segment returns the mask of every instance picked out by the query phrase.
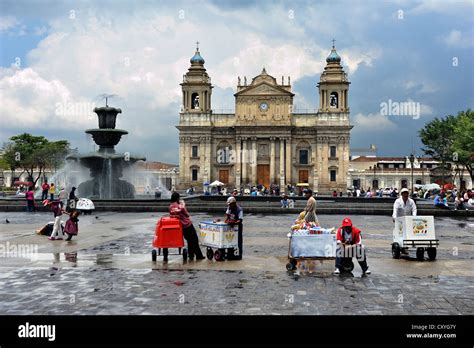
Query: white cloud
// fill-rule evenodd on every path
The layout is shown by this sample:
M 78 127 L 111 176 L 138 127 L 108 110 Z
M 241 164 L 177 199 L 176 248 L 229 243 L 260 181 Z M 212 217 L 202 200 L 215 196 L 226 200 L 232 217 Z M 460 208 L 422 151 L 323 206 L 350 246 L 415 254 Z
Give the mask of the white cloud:
M 308 16 L 296 10 L 294 19 L 289 18 L 287 6 L 269 6 L 265 12 L 258 8 L 224 11 L 204 3 L 198 7 L 185 6 L 185 16 L 181 20 L 179 10 L 148 7 L 139 10 L 131 3 L 132 13 L 95 6 L 79 7 L 75 9 L 75 19 L 69 18 L 69 11 L 51 20 L 48 28 L 38 26 L 31 32 L 37 35 L 48 34 L 27 56 L 28 69 L 8 72 L 0 75 L 2 127 L 9 127 L 13 122 L 41 127 L 75 128 L 80 132 L 87 127 L 97 126 L 94 118 L 67 117 L 55 114 L 55 104 L 59 101 L 66 103 L 101 102 L 95 98 L 102 93 L 119 95 L 109 103 L 123 109 L 117 126 L 131 132 L 126 141 L 140 143 L 152 140 L 156 143 L 167 141 L 177 141 L 177 132 L 174 127 L 178 122 L 182 75 L 188 71 L 190 58 L 194 53 L 194 42 L 199 39 L 202 54 L 214 85 L 229 97 L 228 101 L 221 104 L 225 107 L 234 103 L 232 92 L 237 83 L 237 76 L 247 76 L 248 82 L 264 68 L 280 82 L 282 75 L 291 77 L 292 83 L 306 76 L 317 76 L 323 69 L 330 46 L 320 47 L 300 23 Z M 369 66 L 381 55 L 377 49 L 343 48 L 341 55 L 349 73 L 353 73 L 363 64 Z M 146 151 L 160 157 L 156 149 Z
M 20 24 L 20 22 L 13 16 L 1 16 L 0 19 L 0 33 L 9 31 L 9 30 L 14 28 Z
M 398 128 L 396 124 L 390 120 L 387 116 L 383 116 L 379 114 L 372 113 L 365 115 L 361 113 L 357 113 L 352 119 L 355 125 L 354 130 L 356 132 L 362 132 L 362 133 L 370 131 L 384 131 L 393 130 Z
M 60 107 L 64 106 L 71 105 L 72 101 L 70 92 L 64 84 L 58 80 L 46 80 L 30 67 L 24 70 L 6 69 L 0 69 L 0 112 L 1 116 L 0 123 L 1 128 L 16 127 L 20 128 L 23 127 L 27 128 L 34 127 L 40 129 L 59 129 L 73 127 L 84 127 L 90 124 L 92 113 L 79 115 L 68 114 L 61 111 Z
M 473 5 L 472 0 L 453 0 L 449 1 L 439 0 L 420 0 L 414 8 L 410 10 L 411 13 L 416 14 L 423 14 L 433 12 L 445 14 L 449 14 L 464 15 L 467 17 L 472 16 Z M 413 2 L 411 0 L 406 2 L 406 5 L 412 5 Z
M 448 35 L 444 36 L 441 38 L 442 40 L 447 46 L 463 48 L 470 47 L 474 45 L 474 41 L 473 37 L 468 34 L 463 34 L 461 31 L 457 30 L 451 30 L 451 31 Z

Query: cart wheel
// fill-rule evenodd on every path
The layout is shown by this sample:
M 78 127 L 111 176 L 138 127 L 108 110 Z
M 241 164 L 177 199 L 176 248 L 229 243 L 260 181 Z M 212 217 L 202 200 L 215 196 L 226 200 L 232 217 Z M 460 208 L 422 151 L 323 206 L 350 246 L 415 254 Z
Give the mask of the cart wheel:
M 437 253 L 437 249 L 433 247 L 429 247 L 428 249 L 427 247 L 427 253 L 430 261 L 434 261 L 436 258 Z
M 224 256 L 225 254 L 223 250 L 219 249 L 215 251 L 214 256 L 215 260 L 218 261 L 224 261 Z
M 395 259 L 399 259 L 401 254 L 401 250 L 399 244 L 397 243 L 393 243 L 392 246 L 392 257 Z
M 352 260 L 353 259 L 348 259 L 343 261 L 343 267 L 342 267 L 345 272 L 352 272 L 352 271 L 354 268 L 354 264 Z
M 424 259 L 424 248 L 422 247 L 418 247 L 416 250 L 416 257 L 418 261 L 423 261 Z
M 186 262 L 188 258 L 188 252 L 186 248 L 183 248 L 182 251 L 183 261 Z
M 156 262 L 157 258 L 157 252 L 154 248 L 152 251 L 152 261 L 155 262 Z
M 167 262 L 168 260 L 168 250 L 167 248 L 163 248 L 163 261 Z
M 209 248 L 208 246 L 207 250 L 206 255 L 209 260 L 212 260 L 213 256 L 214 258 L 214 253 L 212 249 L 213 248 Z

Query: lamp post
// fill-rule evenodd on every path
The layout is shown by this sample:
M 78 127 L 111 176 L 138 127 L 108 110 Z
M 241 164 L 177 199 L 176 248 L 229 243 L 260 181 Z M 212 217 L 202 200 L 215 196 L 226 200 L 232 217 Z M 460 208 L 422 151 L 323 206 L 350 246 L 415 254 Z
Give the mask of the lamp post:
M 412 153 L 411 153 L 409 158 L 411 165 L 411 193 L 413 198 L 414 193 L 413 188 L 414 184 L 413 186 L 413 166 L 415 158 L 414 154 Z

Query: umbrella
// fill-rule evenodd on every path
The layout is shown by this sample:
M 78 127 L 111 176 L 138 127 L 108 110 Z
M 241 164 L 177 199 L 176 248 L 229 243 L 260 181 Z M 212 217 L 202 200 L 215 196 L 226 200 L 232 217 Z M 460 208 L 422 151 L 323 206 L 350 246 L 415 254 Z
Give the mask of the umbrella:
M 427 190 L 439 190 L 441 188 L 440 185 L 439 185 L 435 183 L 431 183 L 433 184 L 428 184 L 424 186 L 424 189 Z
M 225 184 L 221 182 L 217 180 L 208 185 L 211 187 L 225 186 L 223 185 Z

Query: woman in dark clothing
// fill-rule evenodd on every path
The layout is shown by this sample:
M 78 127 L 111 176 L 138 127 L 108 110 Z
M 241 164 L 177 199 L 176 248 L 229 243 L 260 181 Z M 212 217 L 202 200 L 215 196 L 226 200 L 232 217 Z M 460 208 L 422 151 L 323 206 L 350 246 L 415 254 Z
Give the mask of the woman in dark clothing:
M 70 212 L 74 210 L 76 206 L 76 201 L 77 203 L 78 199 L 75 194 L 76 187 L 72 187 L 69 197 L 68 203 L 66 209 L 67 212 Z
M 171 199 L 171 203 L 169 207 L 170 217 L 174 217 L 179 219 L 181 223 L 183 230 L 183 235 L 187 242 L 189 255 L 190 260 L 193 260 L 196 255 L 196 260 L 201 260 L 205 258 L 199 246 L 199 240 L 195 229 L 190 218 L 190 216 L 185 206 L 184 200 L 180 202 L 180 196 L 178 192 L 173 192 Z

